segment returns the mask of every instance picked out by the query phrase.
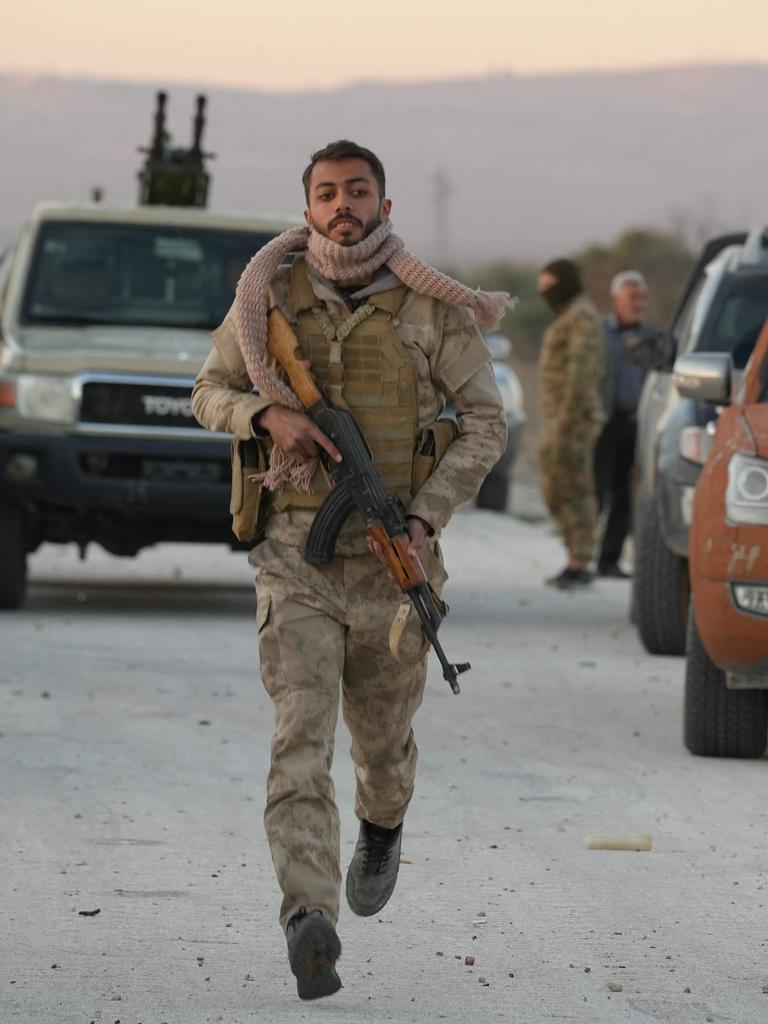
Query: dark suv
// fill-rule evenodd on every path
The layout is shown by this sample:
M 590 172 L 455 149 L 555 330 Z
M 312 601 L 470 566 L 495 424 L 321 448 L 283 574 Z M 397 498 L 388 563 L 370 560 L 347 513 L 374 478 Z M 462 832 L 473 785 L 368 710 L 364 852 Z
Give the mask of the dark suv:
M 725 236 L 708 242 L 690 279 L 671 329 L 668 362 L 648 375 L 638 411 L 637 459 L 639 476 L 635 512 L 636 557 L 632 601 L 632 615 L 645 648 L 653 654 L 682 655 L 685 651 L 689 595 L 688 544 L 694 489 L 709 447 L 717 408 L 677 393 L 670 370 L 675 356 L 695 352 L 730 352 L 737 372 L 744 369 L 768 312 L 768 228 L 750 233 Z

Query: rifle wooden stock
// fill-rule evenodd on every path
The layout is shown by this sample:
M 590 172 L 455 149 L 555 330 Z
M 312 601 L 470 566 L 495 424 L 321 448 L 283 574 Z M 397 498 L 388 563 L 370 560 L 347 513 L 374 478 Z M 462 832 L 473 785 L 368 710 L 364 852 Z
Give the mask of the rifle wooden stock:
M 309 409 L 322 399 L 322 395 L 313 378 L 309 363 L 303 356 L 295 333 L 281 311 L 276 306 L 268 313 L 268 334 L 267 349 L 285 370 L 292 388 L 306 410 Z

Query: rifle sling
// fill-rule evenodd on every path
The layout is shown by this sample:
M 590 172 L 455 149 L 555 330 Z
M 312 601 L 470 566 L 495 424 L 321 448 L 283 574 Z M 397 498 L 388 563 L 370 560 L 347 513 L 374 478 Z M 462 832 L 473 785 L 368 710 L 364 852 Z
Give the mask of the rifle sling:
M 421 648 L 417 654 L 411 658 L 406 659 L 399 650 L 402 638 L 410 617 L 416 614 L 413 604 L 410 600 L 405 600 L 400 605 L 392 624 L 389 635 L 389 649 L 394 659 L 402 664 L 413 665 L 418 664 L 427 653 L 430 647 L 430 640 L 424 635 Z

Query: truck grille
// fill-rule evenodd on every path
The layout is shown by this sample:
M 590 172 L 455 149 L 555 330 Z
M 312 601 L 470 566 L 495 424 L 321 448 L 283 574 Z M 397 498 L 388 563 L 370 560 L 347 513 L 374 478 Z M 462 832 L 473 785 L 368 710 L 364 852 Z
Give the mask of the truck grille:
M 190 386 L 123 383 L 98 381 L 88 381 L 83 384 L 80 416 L 81 422 L 106 424 L 116 424 L 174 428 L 194 428 L 199 426 L 192 413 L 190 393 Z
M 146 457 L 125 453 L 92 452 L 80 455 L 80 468 L 86 475 L 94 477 L 133 480 L 146 480 L 155 482 L 179 484 L 215 484 L 228 482 L 230 478 L 230 461 L 215 458 L 203 459 L 172 458 L 164 459 Z

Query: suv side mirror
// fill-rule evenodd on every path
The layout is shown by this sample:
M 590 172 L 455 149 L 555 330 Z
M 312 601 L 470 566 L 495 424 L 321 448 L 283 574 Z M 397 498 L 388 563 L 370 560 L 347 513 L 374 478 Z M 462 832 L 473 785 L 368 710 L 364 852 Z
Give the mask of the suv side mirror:
M 679 356 L 676 360 L 672 371 L 675 385 L 680 395 L 698 401 L 723 405 L 729 403 L 732 388 L 733 366 L 731 354 L 718 352 L 716 353 L 695 353 Z

